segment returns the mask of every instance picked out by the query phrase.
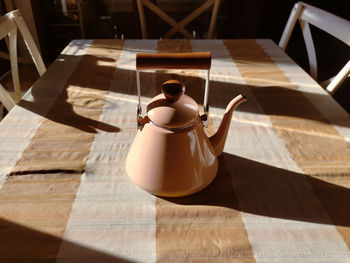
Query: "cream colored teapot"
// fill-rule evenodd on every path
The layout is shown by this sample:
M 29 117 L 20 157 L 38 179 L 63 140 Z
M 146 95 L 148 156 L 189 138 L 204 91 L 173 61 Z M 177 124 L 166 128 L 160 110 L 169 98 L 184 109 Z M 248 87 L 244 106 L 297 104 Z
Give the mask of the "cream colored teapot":
M 160 196 L 171 197 L 185 196 L 198 192 L 210 184 L 214 179 L 218 170 L 218 164 L 217 157 L 222 153 L 226 139 L 233 111 L 240 103 L 246 100 L 244 96 L 238 95 L 228 105 L 219 128 L 214 135 L 208 137 L 204 130 L 208 112 L 209 71 L 211 63 L 211 55 L 209 51 L 199 53 L 138 53 L 136 57 L 137 86 L 139 101 L 137 111 L 138 129 L 136 136 L 128 154 L 126 162 L 126 169 L 129 176 L 134 183 L 150 193 Z M 204 99 L 204 114 L 200 115 L 198 104 L 190 97 L 185 94 L 185 86 L 177 80 L 166 81 L 162 86 L 162 93 L 153 98 L 147 106 L 147 116 L 141 117 L 140 94 L 140 85 L 139 70 L 146 69 L 181 69 L 203 69 L 208 71 L 207 75 Z

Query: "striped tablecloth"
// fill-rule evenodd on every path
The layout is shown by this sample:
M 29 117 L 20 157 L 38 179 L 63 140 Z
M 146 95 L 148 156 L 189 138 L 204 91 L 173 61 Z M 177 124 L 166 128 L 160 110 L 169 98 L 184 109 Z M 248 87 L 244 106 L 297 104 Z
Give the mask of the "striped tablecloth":
M 270 40 L 105 40 L 83 41 L 78 40 L 71 43 L 25 97 L 0 124 L 0 262 L 260 262 L 330 262 L 345 263 L 350 261 L 350 117 L 328 94 Z M 240 106 L 233 116 L 224 152 L 219 159 L 219 171 L 215 180 L 209 187 L 192 196 L 180 198 L 160 198 L 143 191 L 131 182 L 125 171 L 125 159 L 136 132 L 136 103 L 135 52 L 166 52 L 212 51 L 212 58 L 209 95 L 210 115 L 208 132 L 213 133 L 220 122 L 227 103 L 235 96 L 243 92 L 249 100 Z M 179 78 L 187 87 L 187 94 L 202 102 L 205 73 L 198 71 L 148 71 L 141 73 L 142 102 L 144 106 L 159 91 L 161 82 L 170 78 Z

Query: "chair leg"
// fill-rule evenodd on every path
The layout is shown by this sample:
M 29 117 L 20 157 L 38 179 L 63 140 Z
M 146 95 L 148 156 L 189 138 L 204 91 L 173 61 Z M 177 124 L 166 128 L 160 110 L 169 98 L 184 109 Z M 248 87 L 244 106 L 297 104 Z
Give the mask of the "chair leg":
M 145 15 L 142 0 L 137 0 L 137 4 L 139 12 L 139 18 L 141 27 L 142 37 L 144 39 L 146 39 L 148 34 L 146 24 Z
M 3 87 L 0 83 L 0 101 L 9 112 L 15 105 L 15 103 L 13 99 L 12 98 Z
M 212 11 L 212 14 L 210 22 L 209 30 L 208 35 L 208 39 L 213 39 L 214 32 L 216 21 L 217 16 L 220 4 L 220 0 L 216 0 Z

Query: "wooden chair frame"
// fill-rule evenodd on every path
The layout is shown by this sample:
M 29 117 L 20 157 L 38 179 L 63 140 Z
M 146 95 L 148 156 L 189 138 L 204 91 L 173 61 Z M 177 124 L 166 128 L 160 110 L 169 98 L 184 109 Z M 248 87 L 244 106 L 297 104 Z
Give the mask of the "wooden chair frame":
M 6 14 L 0 18 L 0 39 L 8 37 L 9 43 L 9 51 L 11 70 L 14 88 L 14 95 L 5 90 L 5 89 L 0 83 L 0 101 L 9 112 L 21 98 L 22 96 L 20 85 L 18 70 L 17 45 L 17 31 L 19 30 L 23 38 L 28 49 L 39 74 L 41 76 L 46 72 L 46 68 L 39 51 L 23 18 L 21 15 L 19 10 L 15 10 Z
M 301 2 L 299 2 L 294 5 L 279 43 L 279 45 L 284 51 L 286 48 L 297 20 L 299 20 L 307 50 L 310 68 L 310 74 L 317 82 L 317 62 L 315 49 L 309 25 L 310 24 L 322 30 L 335 37 L 349 46 L 350 46 L 350 22 L 333 14 L 313 6 Z M 329 92 L 332 96 L 344 80 L 349 76 L 350 70 L 350 59 L 339 73 L 335 76 L 321 83 L 321 86 L 325 87 L 328 92 Z
M 144 6 L 145 6 L 173 27 L 164 35 L 164 38 L 169 38 L 175 34 L 175 33 L 180 32 L 187 38 L 194 38 L 192 34 L 185 29 L 186 24 L 187 25 L 204 12 L 213 5 L 213 7 L 208 34 L 208 38 L 211 39 L 213 38 L 216 20 L 220 4 L 220 0 L 206 0 L 203 4 L 182 20 L 182 21 L 178 22 L 172 18 L 157 6 L 149 0 L 137 0 L 137 4 L 139 13 L 141 27 L 142 37 L 144 39 L 148 37 L 146 22 L 144 11 Z

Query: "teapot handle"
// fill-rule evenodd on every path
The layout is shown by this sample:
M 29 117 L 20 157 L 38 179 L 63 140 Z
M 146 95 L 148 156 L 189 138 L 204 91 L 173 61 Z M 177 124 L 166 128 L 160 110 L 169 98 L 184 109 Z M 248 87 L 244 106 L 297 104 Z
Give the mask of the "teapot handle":
M 156 69 L 186 69 L 207 70 L 205 88 L 203 108 L 204 108 L 204 113 L 201 118 L 207 128 L 207 118 L 209 111 L 208 101 L 209 83 L 209 77 L 211 65 L 211 52 L 197 52 L 193 53 L 136 53 L 136 77 L 138 98 L 137 115 L 137 120 L 138 128 L 142 127 L 143 124 L 141 114 L 142 114 L 141 101 L 140 76 L 139 70 Z
M 205 70 L 209 70 L 211 66 L 211 52 L 198 52 L 194 53 L 136 53 L 136 70 L 157 69 L 190 69 Z

